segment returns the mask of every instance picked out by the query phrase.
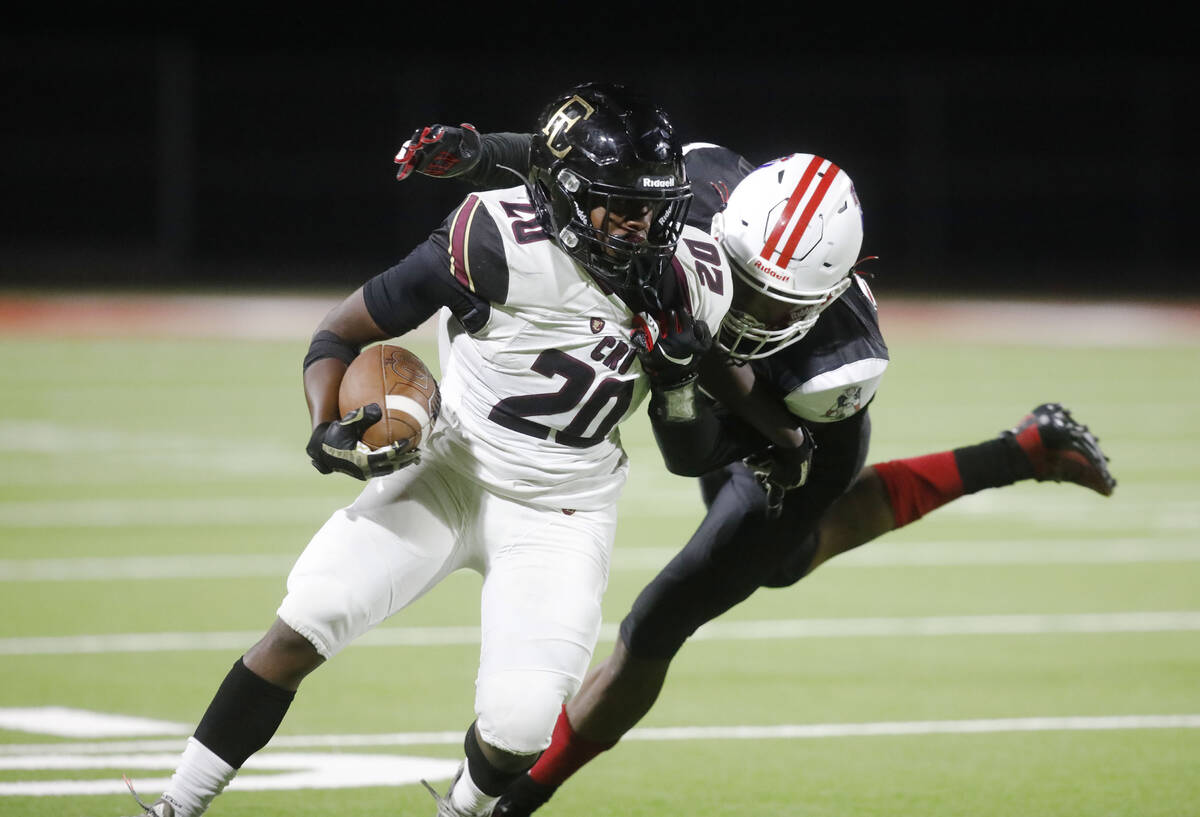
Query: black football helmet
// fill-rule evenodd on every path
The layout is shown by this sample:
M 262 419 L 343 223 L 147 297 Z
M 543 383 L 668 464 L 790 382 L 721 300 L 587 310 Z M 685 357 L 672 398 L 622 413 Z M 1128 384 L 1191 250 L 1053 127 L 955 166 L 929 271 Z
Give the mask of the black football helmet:
M 639 311 L 655 305 L 654 290 L 676 248 L 692 196 L 683 163 L 682 148 L 665 113 L 621 85 L 589 83 L 568 90 L 542 110 L 531 144 L 528 186 L 537 217 L 549 235 L 602 286 Z M 646 238 L 614 236 L 607 229 L 609 213 L 625 218 L 635 215 L 648 222 Z M 604 208 L 599 228 L 594 225 L 591 215 L 596 208 Z

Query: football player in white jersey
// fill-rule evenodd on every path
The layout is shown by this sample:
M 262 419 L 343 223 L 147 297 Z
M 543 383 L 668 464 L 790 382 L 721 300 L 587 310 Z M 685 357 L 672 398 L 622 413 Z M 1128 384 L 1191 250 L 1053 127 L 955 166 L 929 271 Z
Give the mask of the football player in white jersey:
M 722 251 L 709 235 L 684 223 L 691 195 L 678 142 L 666 114 L 621 86 L 588 84 L 574 88 L 545 107 L 530 154 L 528 179 L 515 187 L 470 195 L 433 235 L 396 266 L 373 278 L 330 312 L 318 328 L 305 361 L 304 387 L 314 427 L 308 450 L 316 468 L 369 480 L 359 498 L 327 520 L 293 566 L 274 626 L 230 669 L 185 750 L 167 791 L 144 812 L 159 817 L 199 817 L 247 759 L 271 740 L 303 678 L 358 637 L 420 597 L 451 572 L 466 567 L 482 573 L 480 662 L 476 681 L 475 720 L 465 731 L 465 760 L 446 797 L 435 796 L 438 817 L 488 815 L 496 799 L 547 747 L 564 703 L 579 688 L 597 641 L 620 494 L 628 466 L 617 427 L 646 397 L 682 417 L 693 411 L 695 374 L 730 303 L 729 270 Z M 337 389 L 348 364 L 364 346 L 411 331 L 442 309 L 449 314 L 440 417 L 420 452 L 397 446 L 370 452 L 359 441 L 364 429 L 380 418 L 380 406 L 369 404 L 338 419 Z
M 857 195 L 844 171 L 821 157 L 798 153 L 755 167 L 730 149 L 703 143 L 685 146 L 685 163 L 695 191 L 689 222 L 709 229 L 726 251 L 734 271 L 733 303 L 718 333 L 717 344 L 738 367 L 704 367 L 700 382 L 707 391 L 693 420 L 667 423 L 661 412 L 650 412 L 656 435 L 671 471 L 699 476 L 708 515 L 681 551 L 645 588 L 622 623 L 614 653 L 590 671 L 579 693 L 563 708 L 550 749 L 499 799 L 493 817 L 526 817 L 546 802 L 560 784 L 598 753 L 611 747 L 649 710 L 662 687 L 670 661 L 693 631 L 762 587 L 791 585 L 828 559 L 911 522 L 957 497 L 1030 478 L 1073 482 L 1108 496 L 1115 485 L 1095 437 L 1058 404 L 1040 405 L 1014 429 L 977 445 L 864 467 L 870 435 L 868 408 L 889 360 L 872 296 L 862 277 L 854 273 L 863 235 Z M 518 165 L 528 134 L 478 134 L 471 126 L 419 128 L 401 150 L 399 175 L 459 176 L 481 187 L 495 183 L 492 165 Z M 756 391 L 804 425 L 804 442 L 817 442 L 808 477 L 805 443 L 793 450 L 772 444 L 775 420 L 744 399 Z

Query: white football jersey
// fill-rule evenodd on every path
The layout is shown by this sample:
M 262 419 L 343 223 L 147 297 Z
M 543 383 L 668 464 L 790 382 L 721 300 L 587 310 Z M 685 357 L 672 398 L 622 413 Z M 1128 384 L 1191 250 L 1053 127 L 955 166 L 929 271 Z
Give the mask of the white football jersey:
M 546 236 L 535 219 L 524 187 L 518 187 L 469 195 L 449 221 L 448 246 L 451 274 L 490 305 L 485 320 L 471 332 L 445 309 L 440 324 L 442 418 L 427 445 L 447 455 L 453 469 L 510 498 L 563 509 L 595 509 L 616 503 L 629 468 L 617 426 L 638 408 L 649 389 L 631 340 L 635 316 L 620 299 L 603 291 L 586 271 Z M 671 269 L 694 315 L 715 331 L 730 304 L 731 286 L 728 263 L 716 242 L 702 231 L 686 227 Z

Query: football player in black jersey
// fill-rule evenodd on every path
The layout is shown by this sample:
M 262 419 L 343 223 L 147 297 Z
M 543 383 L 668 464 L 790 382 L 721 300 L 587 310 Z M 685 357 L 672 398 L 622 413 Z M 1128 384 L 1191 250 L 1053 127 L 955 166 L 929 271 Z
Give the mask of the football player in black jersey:
M 977 445 L 864 467 L 871 429 L 867 410 L 888 360 L 871 292 L 855 268 L 862 237 L 857 198 L 843 171 L 828 161 L 802 153 L 755 167 L 730 149 L 710 144 L 685 145 L 685 165 L 695 194 L 688 223 L 712 231 L 728 255 L 735 273 L 733 304 L 716 338 L 726 360 L 706 362 L 700 382 L 710 396 L 696 416 L 680 422 L 661 401 L 651 403 L 651 423 L 670 471 L 699 477 L 707 515 L 680 553 L 643 589 L 623 623 L 613 653 L 588 674 L 578 694 L 564 707 L 550 747 L 498 802 L 493 817 L 528 815 L 545 803 L 557 787 L 598 753 L 611 747 L 647 713 L 661 690 L 670 661 L 691 633 L 763 587 L 783 587 L 798 581 L 824 561 L 900 527 L 961 496 L 1030 479 L 1073 482 L 1108 496 L 1116 485 L 1095 437 L 1059 404 L 1041 404 L 1012 429 Z M 433 177 L 456 177 L 481 187 L 508 184 L 512 171 L 523 172 L 530 136 L 523 134 L 479 134 L 474 128 L 434 125 L 417 130 L 397 156 L 401 180 L 415 171 Z M 781 437 L 782 413 L 802 435 L 797 446 Z

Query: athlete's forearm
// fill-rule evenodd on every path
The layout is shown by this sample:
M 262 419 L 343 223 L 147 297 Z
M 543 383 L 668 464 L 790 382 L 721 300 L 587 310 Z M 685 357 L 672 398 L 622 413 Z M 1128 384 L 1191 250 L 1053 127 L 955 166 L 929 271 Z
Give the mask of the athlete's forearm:
M 529 172 L 529 151 L 531 134 L 502 132 L 481 134 L 481 155 L 477 164 L 469 171 L 462 174 L 458 178 L 481 189 L 509 188 L 522 182 Z
M 649 409 L 652 430 L 666 466 L 671 473 L 683 476 L 699 476 L 738 460 L 766 446 L 768 442 L 752 428 L 737 418 L 715 410 L 713 404 L 708 399 L 696 396 L 694 417 L 681 421 L 670 416 L 667 401 L 662 393 L 652 392 Z
M 714 359 L 706 360 L 701 370 L 701 384 L 704 390 L 731 412 L 752 426 L 772 444 L 785 448 L 797 448 L 803 443 L 803 431 L 798 418 L 789 411 L 777 395 L 771 393 L 756 379 L 750 365 L 734 366 Z
M 304 362 L 303 383 L 306 400 L 314 428 L 322 423 L 339 418 L 338 394 L 340 383 L 349 365 L 364 346 L 388 336 L 371 317 L 364 300 L 363 289 L 361 287 L 326 314 L 318 326 Z
M 313 428 L 323 423 L 335 420 L 340 416 L 338 401 L 339 386 L 347 368 L 346 363 L 334 358 L 326 358 L 316 362 L 304 370 L 303 379 L 304 390 Z

